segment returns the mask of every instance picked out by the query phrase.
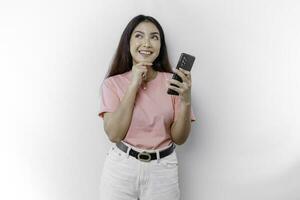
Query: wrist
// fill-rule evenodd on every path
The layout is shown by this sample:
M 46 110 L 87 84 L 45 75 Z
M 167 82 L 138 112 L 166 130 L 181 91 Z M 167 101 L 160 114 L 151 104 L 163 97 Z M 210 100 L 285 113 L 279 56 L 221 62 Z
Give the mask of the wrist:
M 187 97 L 182 97 L 180 103 L 181 101 L 182 106 L 183 105 L 189 106 L 191 103 L 191 97 L 189 96 Z
M 139 86 L 139 84 L 134 82 L 131 82 L 128 87 L 129 89 L 133 90 L 137 90 Z
M 189 101 L 181 101 L 180 105 L 186 107 L 191 106 L 191 102 Z

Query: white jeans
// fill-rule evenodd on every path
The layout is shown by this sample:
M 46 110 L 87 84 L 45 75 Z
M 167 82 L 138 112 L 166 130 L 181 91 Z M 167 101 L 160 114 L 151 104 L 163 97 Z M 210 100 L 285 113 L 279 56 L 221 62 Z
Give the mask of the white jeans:
M 100 187 L 100 199 L 103 200 L 180 200 L 180 194 L 178 178 L 178 164 L 177 155 L 175 151 L 171 154 L 163 158 L 146 162 L 141 161 L 129 155 L 121 150 L 113 143 L 107 154 L 102 173 Z M 138 151 L 143 151 L 141 150 L 125 143 L 130 147 Z M 156 152 L 152 150 L 151 152 Z M 158 149 L 157 151 L 162 149 Z

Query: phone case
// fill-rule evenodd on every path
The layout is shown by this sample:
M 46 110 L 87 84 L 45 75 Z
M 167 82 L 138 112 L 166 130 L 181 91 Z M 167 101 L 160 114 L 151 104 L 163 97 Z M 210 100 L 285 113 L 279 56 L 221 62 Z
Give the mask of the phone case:
M 181 53 L 181 55 L 180 57 L 177 65 L 176 68 L 177 69 L 181 68 L 187 70 L 187 71 L 191 71 L 191 69 L 195 60 L 195 57 L 191 55 L 185 53 Z M 168 89 L 167 93 L 171 95 L 179 95 L 179 93 L 171 89 Z M 175 72 L 172 77 L 172 79 L 178 80 L 178 81 L 182 82 L 182 80 Z M 177 85 L 171 84 L 173 86 L 178 87 Z

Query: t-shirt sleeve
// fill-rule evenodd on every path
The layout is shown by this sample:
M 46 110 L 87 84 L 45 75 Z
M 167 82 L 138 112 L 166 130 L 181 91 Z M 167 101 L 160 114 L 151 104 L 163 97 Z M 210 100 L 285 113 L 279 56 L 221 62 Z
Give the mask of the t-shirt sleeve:
M 178 115 L 180 111 L 180 97 L 176 95 L 172 95 L 173 100 L 174 114 L 174 121 L 176 120 Z M 191 107 L 191 122 L 196 121 L 195 115 L 194 114 L 192 106 Z
M 98 116 L 103 117 L 101 118 L 105 117 L 102 115 L 106 112 L 114 112 L 117 108 L 120 103 L 120 99 L 117 94 L 116 89 L 108 79 L 105 79 L 102 84 L 101 88 L 100 97 L 100 110 L 98 114 Z

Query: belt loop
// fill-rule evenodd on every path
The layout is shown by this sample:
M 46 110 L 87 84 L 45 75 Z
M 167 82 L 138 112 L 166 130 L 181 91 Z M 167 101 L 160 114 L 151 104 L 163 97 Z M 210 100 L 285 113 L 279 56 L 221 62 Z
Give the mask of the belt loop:
M 131 149 L 131 147 L 130 146 L 126 146 L 128 147 L 127 150 L 126 155 L 127 153 L 127 158 L 129 158 L 129 153 Z
M 157 163 L 159 163 L 160 159 L 160 157 L 159 150 L 156 150 Z

